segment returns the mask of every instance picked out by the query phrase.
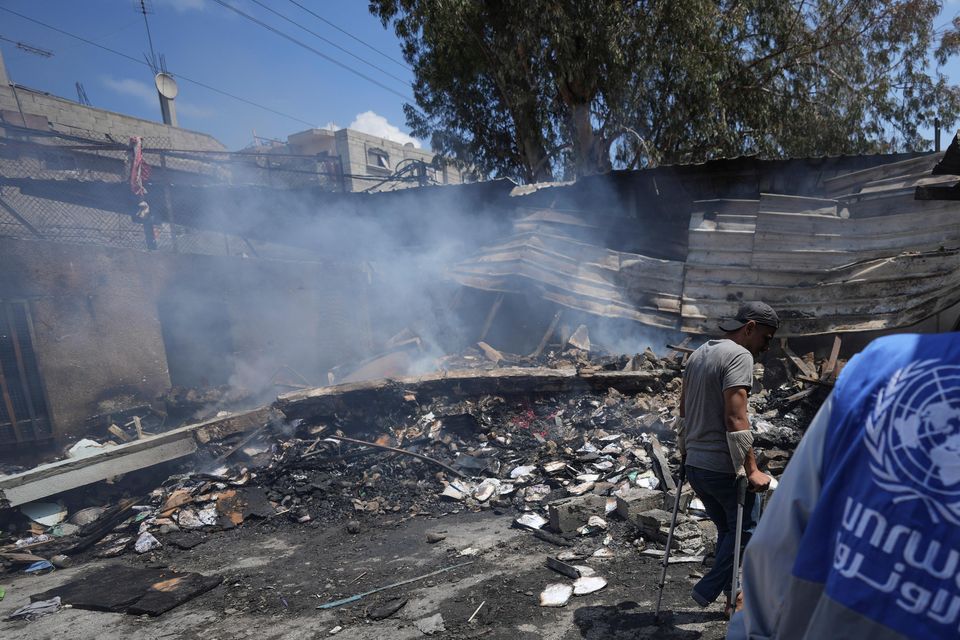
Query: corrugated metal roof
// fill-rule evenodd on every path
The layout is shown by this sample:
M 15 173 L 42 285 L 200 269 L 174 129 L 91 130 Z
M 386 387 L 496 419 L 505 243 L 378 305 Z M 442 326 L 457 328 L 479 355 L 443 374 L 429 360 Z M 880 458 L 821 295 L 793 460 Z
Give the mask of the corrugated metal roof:
M 808 197 L 764 192 L 759 198 L 699 200 L 690 205 L 686 260 L 655 260 L 645 256 L 614 251 L 603 244 L 589 211 L 559 213 L 545 210 L 519 217 L 512 236 L 455 267 L 453 277 L 467 286 L 500 291 L 539 291 L 544 298 L 575 309 L 693 333 L 715 333 L 717 319 L 734 314 L 741 300 L 763 299 L 774 307 L 784 321 L 780 334 L 790 336 L 905 327 L 960 302 L 960 203 L 914 199 L 917 185 L 952 182 L 930 174 L 944 154 L 928 154 L 917 157 L 891 156 L 891 162 L 837 175 L 798 176 L 806 184 L 819 184 L 819 192 Z

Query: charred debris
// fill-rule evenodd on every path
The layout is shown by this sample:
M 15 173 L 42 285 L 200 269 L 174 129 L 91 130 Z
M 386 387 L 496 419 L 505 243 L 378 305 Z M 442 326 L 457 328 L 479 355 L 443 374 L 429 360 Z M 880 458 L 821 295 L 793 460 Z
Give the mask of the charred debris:
M 423 375 L 360 381 L 290 392 L 241 423 L 211 421 L 190 433 L 196 450 L 185 456 L 5 510 L 0 557 L 4 572 L 43 572 L 93 559 L 185 549 L 217 540 L 222 531 L 240 527 L 342 527 L 348 535 L 373 526 L 384 516 L 436 518 L 463 512 L 492 511 L 556 550 L 555 570 L 561 572 L 578 558 L 622 552 L 662 555 L 675 485 L 672 471 L 679 461 L 673 432 L 683 364 L 691 348 L 673 344 L 661 357 L 651 350 L 630 356 L 589 351 L 589 332 L 582 326 L 564 343 L 545 344 L 540 353 L 523 356 L 500 352 L 484 342 L 442 360 L 449 369 Z M 761 467 L 778 476 L 841 366 L 836 349 L 824 360 L 796 356 L 784 342 L 756 370 L 757 393 L 750 397 Z M 115 603 L 110 610 L 157 615 L 219 584 L 220 577 L 195 574 L 177 576 L 182 589 L 152 601 L 150 586 L 173 575 L 132 569 L 130 582 L 144 585 L 142 598 Z M 711 553 L 709 525 L 701 506 L 688 492 L 674 543 L 679 552 L 670 562 L 699 562 Z M 77 607 L 102 608 L 102 588 L 93 596 L 75 583 L 33 598 L 59 597 Z M 597 580 L 578 573 L 572 590 L 602 588 Z M 556 606 L 556 594 L 543 592 L 543 606 Z M 80 460 L 90 462 L 110 453 L 100 451 Z

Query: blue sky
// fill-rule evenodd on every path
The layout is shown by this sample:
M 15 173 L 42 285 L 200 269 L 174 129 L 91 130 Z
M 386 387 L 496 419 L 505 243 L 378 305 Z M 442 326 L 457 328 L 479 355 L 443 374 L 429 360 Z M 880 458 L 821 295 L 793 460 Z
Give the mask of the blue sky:
M 258 136 L 284 139 L 290 134 L 314 126 L 354 124 L 372 133 L 404 139 L 403 98 L 353 74 L 208 0 L 150 0 L 150 27 L 156 52 L 163 53 L 169 70 L 298 118 L 293 120 L 226 97 L 179 79 L 177 109 L 180 126 L 211 133 L 233 150 L 251 143 L 254 129 Z M 6 41 L 0 41 L 8 72 L 14 82 L 76 100 L 75 82 L 80 81 L 94 106 L 149 119 L 160 119 L 151 69 L 0 11 L 0 36 L 52 51 L 54 55 L 48 59 L 27 53 Z M 412 74 L 403 63 L 398 39 L 368 12 L 366 0 L 333 1 L 297 0 L 304 6 L 400 62 L 394 62 L 345 35 L 286 0 L 260 0 L 271 8 L 406 82 L 397 81 L 247 0 L 230 0 L 233 5 L 402 94 L 411 95 Z M 149 46 L 138 0 L 0 0 L 2 6 L 142 60 Z
M 386 75 L 248 0 L 230 0 L 231 4 L 388 87 L 396 93 L 361 78 L 208 0 L 149 0 L 149 22 L 156 52 L 164 54 L 169 70 L 297 118 L 291 119 L 232 99 L 180 79 L 177 106 L 180 126 L 212 134 L 233 150 L 251 143 L 254 135 L 280 139 L 311 126 L 347 126 L 407 142 L 402 106 L 404 101 L 398 94 L 410 96 L 411 73 L 402 62 L 398 39 L 368 12 L 366 0 L 296 0 L 301 4 L 392 58 L 388 59 L 299 8 L 289 0 L 260 0 L 275 10 L 390 74 Z M 75 82 L 81 82 L 94 106 L 150 119 L 160 119 L 151 70 L 146 67 L 0 11 L 0 36 L 52 51 L 54 55 L 48 59 L 27 53 L 3 40 L 0 45 L 12 81 L 75 100 Z M 150 49 L 138 0 L 0 0 L 0 5 L 139 59 Z M 938 27 L 960 12 L 960 1 L 947 0 Z M 952 59 L 946 68 L 950 78 L 960 83 L 960 61 Z

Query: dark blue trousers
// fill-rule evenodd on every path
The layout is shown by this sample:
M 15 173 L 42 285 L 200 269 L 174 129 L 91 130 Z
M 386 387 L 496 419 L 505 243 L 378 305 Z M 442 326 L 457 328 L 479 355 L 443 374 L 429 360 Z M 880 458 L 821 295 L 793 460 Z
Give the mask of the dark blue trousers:
M 707 514 L 717 527 L 718 535 L 714 566 L 694 587 L 695 599 L 703 606 L 716 600 L 721 593 L 729 594 L 731 588 L 737 512 L 736 487 L 736 475 L 687 466 L 686 471 L 687 479 L 698 497 L 703 503 Z M 760 502 L 755 493 L 747 492 L 745 501 L 742 525 L 741 548 L 746 545 L 755 528 L 759 513 Z

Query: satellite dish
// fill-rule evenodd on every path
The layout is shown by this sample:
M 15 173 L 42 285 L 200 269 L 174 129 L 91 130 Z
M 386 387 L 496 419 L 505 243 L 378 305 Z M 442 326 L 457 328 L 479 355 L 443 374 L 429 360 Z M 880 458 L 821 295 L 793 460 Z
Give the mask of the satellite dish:
M 173 76 L 165 72 L 156 73 L 155 80 L 156 88 L 161 96 L 169 100 L 175 99 L 178 93 L 178 88 Z

